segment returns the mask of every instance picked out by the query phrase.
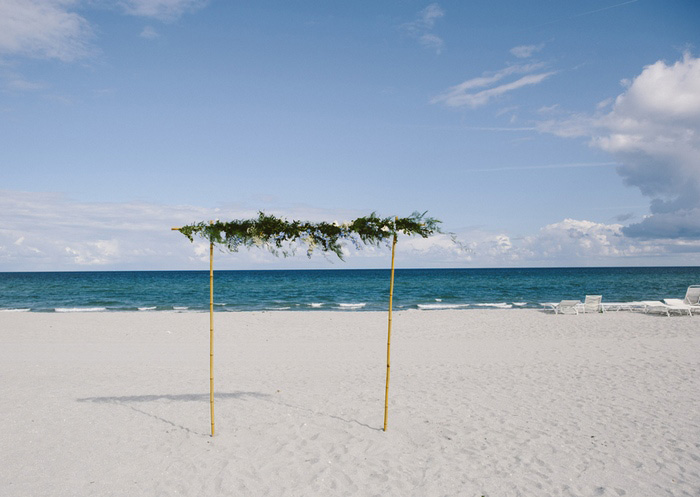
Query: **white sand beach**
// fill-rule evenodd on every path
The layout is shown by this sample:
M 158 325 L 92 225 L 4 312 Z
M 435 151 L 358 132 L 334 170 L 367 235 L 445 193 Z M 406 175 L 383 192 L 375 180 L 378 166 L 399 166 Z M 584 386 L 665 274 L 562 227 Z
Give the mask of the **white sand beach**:
M 371 312 L 249 312 L 216 314 L 216 437 L 209 437 L 209 326 L 207 313 L 147 312 L 101 313 L 0 313 L 0 496 L 349 496 L 580 496 L 700 496 L 700 318 L 655 316 L 629 312 L 564 316 L 532 310 L 457 310 L 453 311 L 409 311 L 394 313 L 388 432 L 382 432 L 386 354 L 386 314 Z

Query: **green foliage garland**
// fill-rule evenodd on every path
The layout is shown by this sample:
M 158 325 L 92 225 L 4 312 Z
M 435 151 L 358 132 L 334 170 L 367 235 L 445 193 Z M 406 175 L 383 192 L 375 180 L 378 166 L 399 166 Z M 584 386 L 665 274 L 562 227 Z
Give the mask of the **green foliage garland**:
M 380 218 L 374 213 L 343 224 L 322 222 L 314 223 L 287 220 L 260 212 L 257 218 L 227 222 L 215 221 L 210 223 L 202 222 L 181 227 L 179 231 L 191 241 L 196 235 L 235 252 L 241 247 L 263 247 L 277 255 L 281 252 L 285 256 L 292 254 L 295 243 L 304 243 L 307 247 L 307 256 L 311 257 L 314 249 L 318 248 L 324 252 L 333 252 L 342 260 L 342 243 L 349 240 L 358 249 L 364 244 L 377 246 L 392 239 L 395 234 L 416 235 L 426 238 L 441 231 L 439 227 L 440 221 L 430 217 L 425 217 L 425 213 L 414 212 L 410 217 L 396 219 L 392 217 Z M 284 248 L 291 247 L 291 251 Z

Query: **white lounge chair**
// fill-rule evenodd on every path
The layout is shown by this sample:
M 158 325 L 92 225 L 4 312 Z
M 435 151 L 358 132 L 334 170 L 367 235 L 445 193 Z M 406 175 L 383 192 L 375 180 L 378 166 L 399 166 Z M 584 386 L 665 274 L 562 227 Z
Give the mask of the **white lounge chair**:
M 684 304 L 682 305 L 670 305 L 666 303 L 659 301 L 641 301 L 645 306 L 645 313 L 661 313 L 665 314 L 670 317 L 671 312 L 677 312 L 682 315 L 687 313 L 689 316 L 692 315 L 691 308 L 690 306 Z
M 670 312 L 667 305 L 660 301 L 641 301 L 644 306 L 644 313 L 663 313 L 670 317 Z
M 609 302 L 601 303 L 601 307 L 604 312 L 625 310 L 628 311 L 644 311 L 645 305 L 641 302 L 637 302 L 633 301 L 631 302 Z
M 684 304 L 691 306 L 691 312 L 696 312 L 700 313 L 700 285 L 692 285 L 687 288 L 686 294 L 683 300 Z
M 541 306 L 546 310 L 552 310 L 556 315 L 558 303 L 551 302 L 553 303 L 540 303 L 540 307 Z
M 578 315 L 579 312 L 577 308 L 578 305 L 581 304 L 580 300 L 563 300 L 558 304 L 554 308 L 556 314 L 574 314 Z
M 691 315 L 694 307 L 700 310 L 700 306 L 695 306 L 689 305 L 685 303 L 684 299 L 675 299 L 671 298 L 669 299 L 664 299 L 664 303 L 674 308 L 675 309 L 680 310 L 687 311 L 689 315 Z
M 700 304 L 700 285 L 692 285 L 688 287 L 684 300 L 686 304 L 691 305 L 695 305 Z
M 673 309 L 683 313 L 687 312 L 691 317 L 693 311 L 700 312 L 700 303 L 697 302 L 700 300 L 700 285 L 693 285 L 689 286 L 683 299 L 675 298 L 669 298 L 663 299 L 664 303 Z
M 591 313 L 604 312 L 604 308 L 601 304 L 602 300 L 602 295 L 586 295 L 585 300 L 582 307 L 584 313 Z

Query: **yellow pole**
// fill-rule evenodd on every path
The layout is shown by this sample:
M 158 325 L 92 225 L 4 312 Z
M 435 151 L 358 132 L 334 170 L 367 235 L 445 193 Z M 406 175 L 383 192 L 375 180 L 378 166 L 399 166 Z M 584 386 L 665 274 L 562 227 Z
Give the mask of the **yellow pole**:
M 214 330 L 213 307 L 213 250 L 214 244 L 210 241 L 210 402 L 211 424 L 211 436 L 213 437 L 215 433 L 214 414 L 214 377 L 213 373 L 214 361 Z M 176 231 L 180 231 L 181 227 L 174 227 L 170 230 Z M 209 222 L 213 225 L 213 220 Z
M 211 436 L 213 437 L 215 433 L 214 410 L 214 327 L 213 304 L 213 250 L 214 244 L 210 241 L 210 401 L 211 423 Z
M 385 432 L 387 428 L 388 406 L 389 382 L 390 376 L 390 351 L 391 337 L 392 315 L 393 300 L 394 278 L 395 249 L 397 241 L 396 233 L 393 238 L 392 247 L 391 272 L 390 283 L 389 305 L 388 320 L 388 330 L 387 353 L 387 359 L 386 382 L 385 395 L 384 418 L 384 424 L 383 429 Z

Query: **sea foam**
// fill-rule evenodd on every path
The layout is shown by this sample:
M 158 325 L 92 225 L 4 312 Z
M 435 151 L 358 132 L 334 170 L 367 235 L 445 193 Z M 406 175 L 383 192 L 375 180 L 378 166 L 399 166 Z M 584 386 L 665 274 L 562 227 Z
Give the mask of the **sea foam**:
M 55 312 L 59 313 L 82 312 L 97 312 L 106 311 L 106 307 L 80 307 L 76 308 L 54 308 Z
M 455 309 L 464 308 L 469 306 L 469 304 L 418 304 L 417 307 L 422 310 L 434 310 Z
M 362 308 L 366 306 L 366 303 L 339 303 L 338 306 L 343 309 L 357 309 Z

